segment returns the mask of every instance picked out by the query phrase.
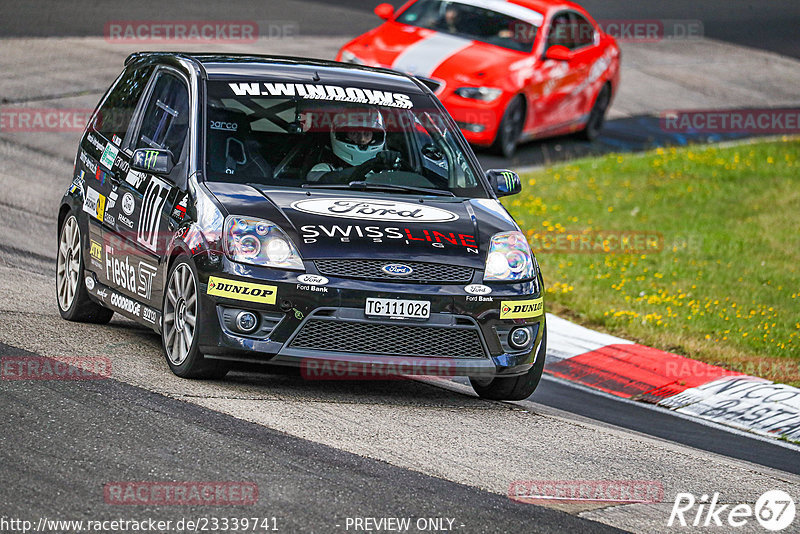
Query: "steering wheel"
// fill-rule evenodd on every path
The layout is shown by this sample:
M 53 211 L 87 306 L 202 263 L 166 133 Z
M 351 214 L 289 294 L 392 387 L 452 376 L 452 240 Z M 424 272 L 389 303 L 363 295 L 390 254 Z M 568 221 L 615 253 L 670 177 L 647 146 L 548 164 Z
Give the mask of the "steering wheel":
M 376 154 L 376 156 L 356 167 L 350 177 L 350 181 L 361 181 L 365 180 L 366 176 L 370 171 L 387 170 L 400 170 L 413 172 L 414 170 L 409 163 L 403 160 L 401 152 L 390 150 L 385 150 Z

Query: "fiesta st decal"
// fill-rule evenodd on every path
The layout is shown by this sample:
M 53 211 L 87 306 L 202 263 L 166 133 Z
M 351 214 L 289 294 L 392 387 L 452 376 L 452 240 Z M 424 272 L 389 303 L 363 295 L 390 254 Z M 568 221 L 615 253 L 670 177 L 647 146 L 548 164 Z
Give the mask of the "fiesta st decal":
M 536 299 L 508 301 L 502 301 L 500 309 L 500 319 L 534 318 L 543 314 L 543 296 Z
M 277 287 L 268 285 L 244 282 L 228 279 L 219 278 L 211 276 L 208 283 L 207 294 L 217 296 L 233 299 L 268 304 L 276 304 Z
M 332 85 L 292 83 L 272 83 L 243 82 L 228 84 L 235 96 L 272 96 L 297 97 L 314 100 L 340 101 L 408 109 L 414 107 L 411 99 L 407 94 L 353 87 L 344 87 Z
M 389 200 L 369 200 L 354 198 L 329 198 L 327 199 L 310 199 L 293 202 L 291 206 L 294 210 L 317 215 L 365 220 L 400 222 L 446 222 L 458 220 L 458 215 L 446 210 L 434 207 Z

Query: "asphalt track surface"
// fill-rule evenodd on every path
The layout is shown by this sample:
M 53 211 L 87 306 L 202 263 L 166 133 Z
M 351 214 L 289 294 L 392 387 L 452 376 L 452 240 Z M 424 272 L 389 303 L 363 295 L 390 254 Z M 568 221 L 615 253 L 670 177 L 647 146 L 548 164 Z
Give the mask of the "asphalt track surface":
M 669 481 L 667 500 L 696 481 L 708 491 L 724 485 L 730 499 L 742 501 L 787 480 L 797 485 L 798 449 L 738 434 L 547 379 L 528 402 L 513 404 L 479 401 L 455 384 L 322 384 L 241 370 L 225 381 L 201 384 L 174 379 L 166 369 L 153 334 L 117 318 L 110 326 L 91 329 L 59 320 L 52 295 L 54 237 L 53 204 L 66 186 L 77 134 L 73 133 L 43 141 L 0 135 L 0 286 L 0 356 L 62 353 L 86 345 L 105 346 L 120 370 L 113 379 L 96 381 L 0 381 L 4 417 L 0 425 L 0 515 L 34 518 L 40 516 L 80 519 L 126 518 L 237 515 L 222 508 L 121 508 L 103 503 L 102 485 L 113 480 L 244 480 L 259 485 L 259 505 L 243 515 L 276 516 L 282 531 L 344 532 L 342 519 L 349 516 L 455 517 L 463 532 L 536 532 L 598 532 L 608 528 L 592 518 L 644 532 L 662 530 L 667 515 L 624 517 L 626 507 L 578 516 L 510 501 L 480 471 L 501 472 L 508 478 L 521 471 L 547 478 L 629 478 L 636 475 Z M 152 2 L 138 3 L 135 12 L 93 2 L 67 4 L 32 2 L 15 8 L 19 17 L 0 18 L 0 33 L 49 36 L 97 28 L 97 21 L 124 18 L 168 18 L 172 8 L 176 19 L 218 18 L 249 18 L 241 4 L 193 3 L 179 10 Z M 596 145 L 556 149 L 569 143 L 559 139 L 526 149 L 556 154 L 597 151 Z M 468 422 L 475 419 L 479 429 L 498 433 L 497 452 L 481 450 Z M 364 18 L 343 13 L 352 23 L 349 33 L 374 20 L 364 2 L 357 5 Z M 332 25 L 316 16 L 311 2 L 306 25 L 323 35 Z M 276 18 L 292 16 L 292 2 L 269 2 Z M 648 131 L 650 116 L 621 119 L 640 123 L 638 131 Z M 508 455 L 513 469 L 500 470 L 491 462 Z M 48 102 L 48 98 L 32 95 L 19 102 Z M 77 98 L 96 101 L 97 94 L 82 92 Z M 522 434 L 501 434 L 519 423 Z M 282 419 L 277 414 L 285 404 L 290 415 Z M 458 441 L 461 434 L 473 437 L 473 443 Z M 687 11 L 670 18 L 696 18 Z M 8 72 L 12 78 L 23 75 L 21 70 Z M 467 463 L 477 456 L 487 463 Z M 365 427 L 361 436 L 352 428 Z

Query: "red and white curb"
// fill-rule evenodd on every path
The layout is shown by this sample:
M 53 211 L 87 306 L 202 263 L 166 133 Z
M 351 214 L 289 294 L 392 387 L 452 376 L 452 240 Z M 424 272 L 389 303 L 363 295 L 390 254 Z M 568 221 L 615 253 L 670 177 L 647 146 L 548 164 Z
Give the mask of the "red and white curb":
M 547 313 L 547 357 L 545 373 L 620 397 L 655 404 L 688 416 L 703 419 L 765 436 L 800 441 L 800 389 L 728 370 L 585 328 Z

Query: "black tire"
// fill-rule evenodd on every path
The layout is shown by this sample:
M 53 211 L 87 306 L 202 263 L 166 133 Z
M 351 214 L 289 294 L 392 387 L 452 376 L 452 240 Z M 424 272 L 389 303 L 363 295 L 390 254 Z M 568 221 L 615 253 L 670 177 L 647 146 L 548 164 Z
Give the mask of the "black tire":
M 105 324 L 109 322 L 114 314 L 113 310 L 104 307 L 91 300 L 85 285 L 84 274 L 83 246 L 77 217 L 72 214 L 68 214 L 59 230 L 58 246 L 56 260 L 56 298 L 61 317 L 69 321 L 99 324 Z
M 583 130 L 578 133 L 578 137 L 584 140 L 593 141 L 598 137 L 604 124 L 605 118 L 611 99 L 611 87 L 607 84 L 600 90 L 590 113 L 589 118 Z
M 532 395 L 538 386 L 544 369 L 546 353 L 546 326 L 535 362 L 529 371 L 523 375 L 512 377 L 495 378 L 487 383 L 478 379 L 470 378 L 471 385 L 477 394 L 482 398 L 492 400 L 518 401 L 526 399 Z
M 505 111 L 502 119 L 494 142 L 491 148 L 492 152 L 507 158 L 511 158 L 515 153 L 524 124 L 525 120 L 525 109 L 523 97 L 518 96 L 511 101 Z
M 180 256 L 171 266 L 165 287 L 162 308 L 162 345 L 167 363 L 174 374 L 183 378 L 208 379 L 218 379 L 224 377 L 230 368 L 226 362 L 207 359 L 199 352 L 197 331 L 200 326 L 199 321 L 202 303 L 200 298 L 198 274 L 193 262 L 188 256 Z

